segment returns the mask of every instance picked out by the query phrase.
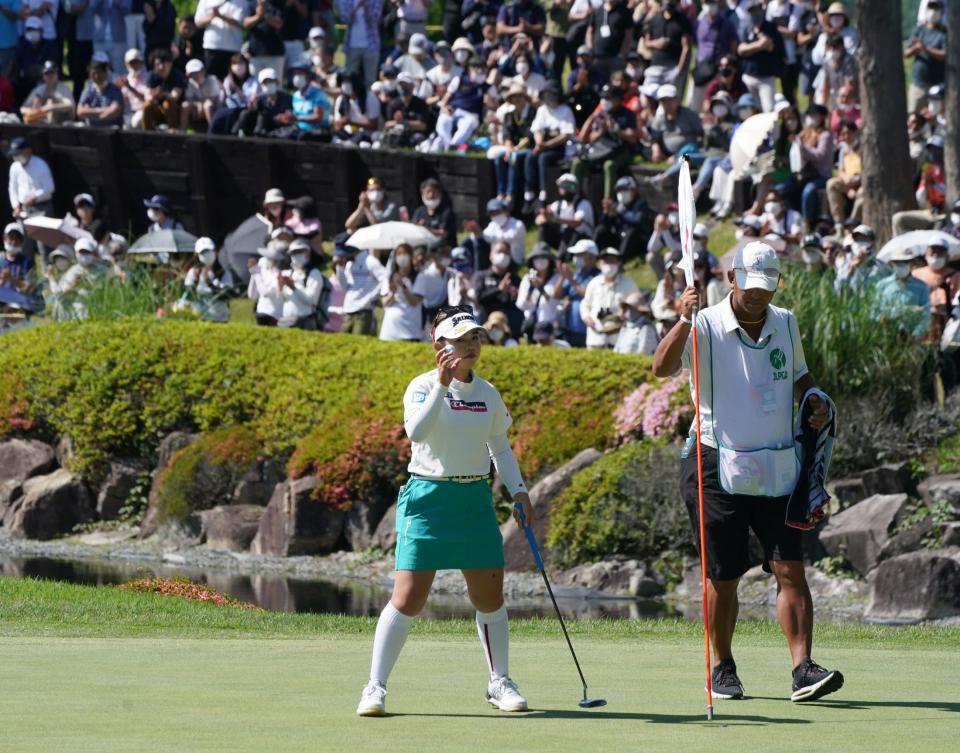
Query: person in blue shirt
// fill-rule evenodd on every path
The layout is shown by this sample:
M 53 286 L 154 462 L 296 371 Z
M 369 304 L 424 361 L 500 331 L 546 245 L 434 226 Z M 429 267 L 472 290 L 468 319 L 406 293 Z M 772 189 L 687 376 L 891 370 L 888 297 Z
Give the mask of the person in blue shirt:
M 96 127 L 122 126 L 124 104 L 122 91 L 109 78 L 109 67 L 103 58 L 96 57 L 104 53 L 96 53 L 90 65 L 90 79 L 80 98 L 77 108 L 77 117 L 89 126 Z
M 21 0 L 0 0 L 0 71 L 5 72 L 13 59 L 19 38 L 19 28 Z
M 291 66 L 293 90 L 292 107 L 295 123 L 298 129 L 297 138 L 321 140 L 330 138 L 329 130 L 331 105 L 325 92 L 311 81 L 311 72 L 308 62 L 301 61 Z
M 546 15 L 542 6 L 532 0 L 514 0 L 502 6 L 498 10 L 496 30 L 498 35 L 505 50 L 509 49 L 512 37 L 521 32 L 533 37 L 538 44 L 545 30 Z
M 115 71 L 124 71 L 124 54 L 127 48 L 127 42 L 125 16 L 130 12 L 132 0 L 90 0 L 96 15 L 94 27 L 94 51 L 105 53 L 109 58 L 111 69 Z
M 904 330 L 918 337 L 925 335 L 929 329 L 931 312 L 929 287 L 923 281 L 911 274 L 914 268 L 922 265 L 922 258 L 915 255 L 907 248 L 890 256 L 887 261 L 894 273 L 879 280 L 876 284 L 874 305 L 877 317 L 897 320 Z
M 585 347 L 587 327 L 580 314 L 580 303 L 584 296 L 588 282 L 601 273 L 597 267 L 598 248 L 596 242 L 583 238 L 568 249 L 568 253 L 573 259 L 573 264 L 563 263 L 558 267 L 558 272 L 563 280 L 562 289 L 568 304 L 566 315 L 565 339 L 574 347 Z

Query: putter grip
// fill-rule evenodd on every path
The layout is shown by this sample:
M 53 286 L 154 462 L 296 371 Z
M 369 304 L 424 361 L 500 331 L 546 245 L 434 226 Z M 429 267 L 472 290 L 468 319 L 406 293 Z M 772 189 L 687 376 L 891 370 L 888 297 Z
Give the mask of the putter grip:
M 515 502 L 515 508 L 521 523 L 537 567 L 540 571 L 544 571 L 544 565 L 536 540 L 534 533 L 531 528 L 527 523 L 522 504 Z

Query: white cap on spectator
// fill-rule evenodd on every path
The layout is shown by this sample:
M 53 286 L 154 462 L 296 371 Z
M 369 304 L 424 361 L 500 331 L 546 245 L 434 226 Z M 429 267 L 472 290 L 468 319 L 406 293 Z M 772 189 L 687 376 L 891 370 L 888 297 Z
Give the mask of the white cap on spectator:
M 597 245 L 593 240 L 587 239 L 581 239 L 567 249 L 569 254 L 574 255 L 578 255 L 588 253 L 594 256 L 599 256 L 599 251 Z
M 640 87 L 640 90 L 643 95 L 649 98 L 656 99 L 658 94 L 659 86 L 654 83 L 649 84 L 645 84 Z
M 411 35 L 408 45 L 408 52 L 411 54 L 424 54 L 426 51 L 427 43 L 427 39 L 425 35 L 418 32 Z
M 692 234 L 694 238 L 709 238 L 709 228 L 703 223 L 696 223 Z
M 466 50 L 472 53 L 476 50 L 467 37 L 459 37 L 454 42 L 451 48 L 453 52 L 460 50 Z
M 74 206 L 76 206 L 82 203 L 87 203 L 92 206 L 96 207 L 96 201 L 93 196 L 89 193 L 80 193 L 75 196 L 73 200 Z
M 257 77 L 258 82 L 262 84 L 269 80 L 276 81 L 278 80 L 276 72 L 273 68 L 263 68 L 258 72 Z
M 215 250 L 216 246 L 213 240 L 208 237 L 199 237 L 195 243 L 195 253 L 199 254 L 205 251 Z
M 73 250 L 68 244 L 61 244 L 51 251 L 48 258 L 53 259 L 59 257 L 65 258 L 71 261 L 75 259 Z
M 126 51 L 124 57 L 124 61 L 126 65 L 133 61 L 138 60 L 143 61 L 142 53 L 136 48 L 131 48 Z
M 35 16 L 29 16 L 24 23 L 24 29 L 42 29 L 42 23 L 41 19 Z
M 760 217 L 756 215 L 745 215 L 742 219 L 741 224 L 752 229 L 758 230 L 761 228 L 762 224 Z
M 4 231 L 4 236 L 12 232 L 18 232 L 21 236 L 25 235 L 24 230 L 22 226 L 19 222 L 10 222 L 5 226 Z
M 572 173 L 568 172 L 561 175 L 556 181 L 556 185 L 566 184 L 570 184 L 579 185 L 579 182 L 576 176 Z
M 91 63 L 95 65 L 105 65 L 109 67 L 111 63 L 109 55 L 103 51 L 97 51 L 92 55 L 91 59 Z
M 285 201 L 285 197 L 281 189 L 277 188 L 272 188 L 267 190 L 264 196 L 263 203 L 265 204 Z
M 92 238 L 82 237 L 75 241 L 74 246 L 76 253 L 88 253 L 93 254 L 97 253 L 97 243 Z
M 662 100 L 666 98 L 677 98 L 678 95 L 676 86 L 672 84 L 663 84 L 658 87 L 656 97 L 658 100 Z
M 741 290 L 745 290 L 757 288 L 772 292 L 776 290 L 779 279 L 780 265 L 779 259 L 774 249 L 768 244 L 762 241 L 753 241 L 738 249 L 735 254 L 732 266 L 735 273 L 737 285 Z
M 774 113 L 778 114 L 782 111 L 791 107 L 790 103 L 786 99 L 780 100 L 782 101 L 777 101 L 774 105 Z
M 188 61 L 185 66 L 185 71 L 187 75 L 203 71 L 205 68 L 204 63 L 200 60 L 195 58 Z
M 410 73 L 406 71 L 401 71 L 397 76 L 396 80 L 400 84 L 404 84 L 417 85 L 417 79 Z
M 325 31 L 322 27 L 318 26 L 314 26 L 309 30 L 308 35 L 308 39 L 325 38 Z
M 308 253 L 312 250 L 309 243 L 303 239 L 295 239 L 290 244 L 288 248 L 288 253 L 292 255 L 298 253 L 306 252 Z

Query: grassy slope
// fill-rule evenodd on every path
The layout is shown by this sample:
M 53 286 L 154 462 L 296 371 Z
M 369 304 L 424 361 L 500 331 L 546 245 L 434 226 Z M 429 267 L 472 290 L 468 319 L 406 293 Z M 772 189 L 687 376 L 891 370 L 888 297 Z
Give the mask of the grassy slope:
M 530 698 L 533 714 L 507 716 L 491 710 L 482 700 L 484 664 L 470 624 L 418 621 L 391 682 L 389 720 L 358 720 L 352 712 L 368 667 L 373 620 L 244 612 L 104 589 L 0 579 L 0 664 L 4 669 L 4 730 L 0 750 L 18 751 L 251 751 L 356 751 L 384 749 L 395 751 L 612 751 L 640 743 L 645 750 L 701 751 L 737 745 L 743 750 L 941 752 L 954 748 L 958 710 L 953 672 L 960 630 L 901 630 L 838 626 L 821 633 L 819 656 L 847 672 L 848 686 L 830 702 L 799 707 L 785 700 L 789 678 L 784 647 L 770 624 L 744 624 L 737 657 L 751 700 L 718 706 L 714 723 L 703 722 L 702 655 L 696 623 L 577 622 L 573 635 L 593 693 L 607 697 L 608 707 L 584 712 L 575 706 L 580 691 L 574 670 L 553 621 L 526 621 L 513 624 L 512 672 Z M 206 640 L 187 636 L 248 638 L 244 640 Z

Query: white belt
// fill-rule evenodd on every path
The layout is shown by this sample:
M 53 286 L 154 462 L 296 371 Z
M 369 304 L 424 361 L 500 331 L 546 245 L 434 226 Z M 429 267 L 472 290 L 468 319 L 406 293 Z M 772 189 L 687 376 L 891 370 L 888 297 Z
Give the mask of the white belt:
M 451 482 L 463 484 L 473 483 L 487 478 L 487 475 L 461 476 L 437 477 L 432 477 L 416 474 L 412 474 L 412 478 L 423 480 L 438 482 Z

